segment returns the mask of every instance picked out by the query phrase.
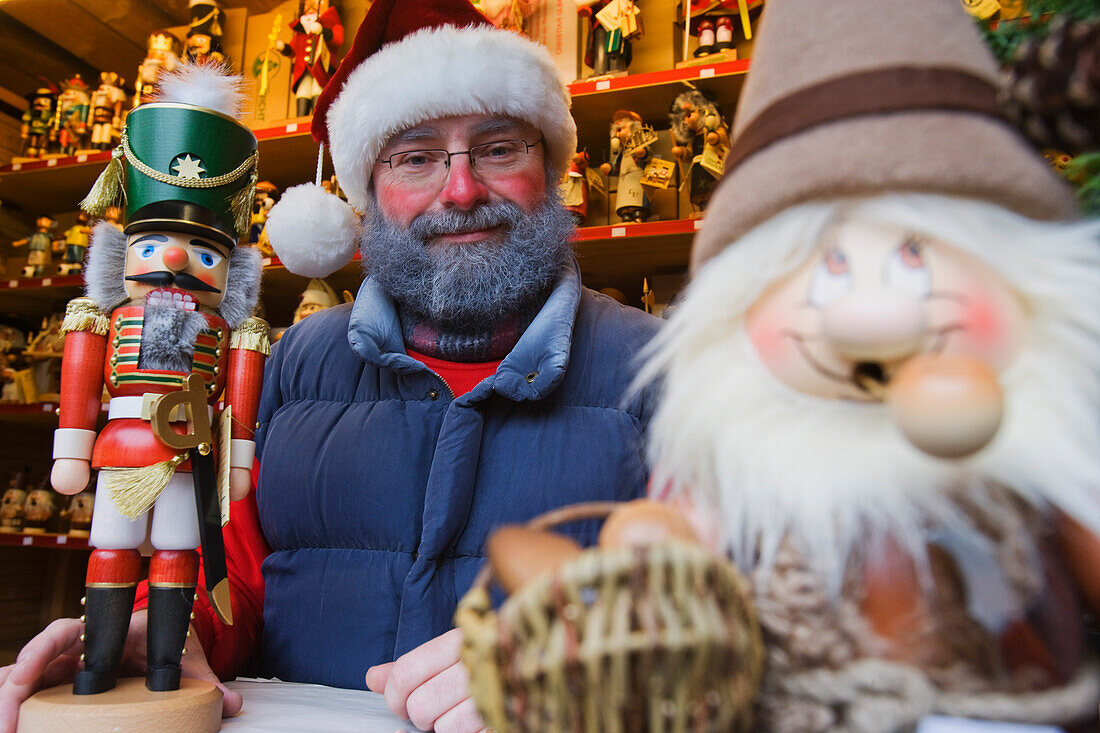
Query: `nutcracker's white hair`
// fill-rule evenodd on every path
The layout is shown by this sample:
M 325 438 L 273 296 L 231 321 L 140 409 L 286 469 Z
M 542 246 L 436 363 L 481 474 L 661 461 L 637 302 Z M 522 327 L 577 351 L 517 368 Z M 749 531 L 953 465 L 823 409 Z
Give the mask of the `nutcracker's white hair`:
M 661 382 L 661 399 L 650 429 L 649 457 L 655 473 L 651 484 L 704 508 L 717 507 L 728 550 L 741 565 L 768 567 L 781 540 L 789 535 L 835 592 L 850 554 L 889 535 L 923 558 L 927 522 L 967 523 L 947 494 L 993 483 L 1003 485 L 1042 510 L 1054 505 L 1100 533 L 1100 294 L 1100 223 L 1040 223 L 987 203 L 922 194 L 898 194 L 871 199 L 804 204 L 777 215 L 732 244 L 700 270 L 665 328 L 651 346 L 637 385 Z M 745 311 L 770 284 L 795 270 L 815 251 L 821 234 L 841 214 L 904 226 L 952 243 L 1002 275 L 1027 303 L 1031 328 L 1022 354 L 1000 375 L 1006 396 L 1005 420 L 994 442 L 967 460 L 941 461 L 919 452 L 903 439 L 881 405 L 821 399 L 797 392 L 775 379 L 759 360 L 744 330 Z
M 233 73 L 225 64 L 187 61 L 180 64 L 172 71 L 162 74 L 158 79 L 158 93 L 153 101 L 188 104 L 216 111 L 235 119 L 239 118 L 243 109 L 245 94 L 245 83 L 242 77 Z

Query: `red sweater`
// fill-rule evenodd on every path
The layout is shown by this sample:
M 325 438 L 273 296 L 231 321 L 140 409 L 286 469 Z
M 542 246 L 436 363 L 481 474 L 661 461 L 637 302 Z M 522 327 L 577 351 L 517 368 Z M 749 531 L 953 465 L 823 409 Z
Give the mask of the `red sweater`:
M 253 655 L 262 631 L 264 587 L 261 564 L 270 551 L 260 525 L 255 489 L 245 499 L 231 504 L 230 520 L 223 528 L 228 575 L 231 588 L 231 603 L 234 623 L 231 627 L 223 624 L 214 611 L 205 592 L 203 572 L 200 567 L 198 584 L 199 592 L 194 607 L 193 626 L 212 670 L 222 680 L 234 678 Z M 469 364 L 444 361 L 410 351 L 410 356 L 424 363 L 444 379 L 457 398 L 496 371 L 500 361 Z M 142 581 L 138 587 L 134 610 L 145 609 L 148 604 L 147 581 Z M 253 466 L 253 487 L 259 477 L 259 463 Z

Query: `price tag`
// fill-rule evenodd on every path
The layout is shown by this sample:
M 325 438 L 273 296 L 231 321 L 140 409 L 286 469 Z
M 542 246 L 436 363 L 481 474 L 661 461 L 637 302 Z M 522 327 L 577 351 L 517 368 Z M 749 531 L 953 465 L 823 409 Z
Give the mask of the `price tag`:
M 24 546 L 28 546 L 33 545 L 33 538 L 29 536 L 27 536 L 22 538 L 22 545 Z
M 298 127 L 298 123 L 290 123 L 286 125 L 286 133 L 293 133 L 297 131 Z
M 47 161 L 47 167 L 54 167 L 58 165 L 57 160 L 59 159 L 53 158 L 52 158 Z
M 18 281 L 16 280 L 12 280 L 8 281 L 8 287 L 11 288 L 17 288 L 18 286 Z
M 56 537 L 56 541 L 58 545 L 63 545 L 67 544 L 67 539 L 68 539 L 67 535 L 60 535 Z
M 81 154 L 76 156 L 76 159 L 78 163 L 83 163 L 87 161 L 87 155 L 85 154 Z
M 611 231 L 611 235 L 613 238 L 618 237 L 624 237 L 626 234 L 626 227 L 613 227 Z
M 43 278 L 41 282 L 41 283 L 43 287 L 47 287 L 52 285 L 52 278 Z
M 716 73 L 716 69 L 709 67 L 700 70 L 699 74 L 699 78 L 705 78 L 714 77 Z
M 12 171 L 17 171 L 21 170 L 23 164 L 19 163 L 13 163 L 12 166 Z
M 610 89 L 611 84 L 610 80 L 602 80 L 596 82 L 596 87 L 597 91 L 602 91 Z

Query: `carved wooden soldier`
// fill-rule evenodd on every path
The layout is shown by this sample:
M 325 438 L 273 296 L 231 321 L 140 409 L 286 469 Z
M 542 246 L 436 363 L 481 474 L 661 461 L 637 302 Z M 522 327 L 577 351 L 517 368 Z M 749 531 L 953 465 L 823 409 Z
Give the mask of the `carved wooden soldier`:
M 155 549 L 150 564 L 147 688 L 154 691 L 179 688 L 180 660 L 194 597 L 201 537 L 205 578 L 215 608 L 226 623 L 232 623 L 220 530 L 230 496 L 238 499 L 249 491 L 255 421 L 264 359 L 268 350 L 267 323 L 250 316 L 257 299 L 261 261 L 255 249 L 236 245 L 247 230 L 255 176 L 256 138 L 236 117 L 240 109 L 239 80 L 210 65 L 185 65 L 161 79 L 161 97 L 132 111 L 111 164 L 83 205 L 97 217 L 117 195 L 105 184 L 118 174 L 125 156 L 127 223 L 122 233 L 105 221 L 96 226 L 86 271 L 87 296 L 69 303 L 63 328 L 66 332 L 59 425 L 55 435 L 53 484 L 63 494 L 84 490 L 91 467 L 99 470 L 90 542 L 95 548 L 88 567 L 84 669 L 74 679 L 75 694 L 93 694 L 113 688 L 141 567 L 138 550 L 151 520 L 150 539 Z M 107 425 L 98 435 L 94 429 L 104 382 L 111 397 Z M 214 446 L 211 425 L 219 396 L 224 400 L 219 447 Z

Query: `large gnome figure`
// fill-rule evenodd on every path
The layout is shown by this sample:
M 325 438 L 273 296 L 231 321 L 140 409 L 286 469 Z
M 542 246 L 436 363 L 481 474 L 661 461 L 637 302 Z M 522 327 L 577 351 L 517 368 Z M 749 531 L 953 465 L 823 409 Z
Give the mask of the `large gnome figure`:
M 220 529 L 230 496 L 238 500 L 250 489 L 254 429 L 264 360 L 268 350 L 267 324 L 250 316 L 257 299 L 261 271 L 258 251 L 236 245 L 247 229 L 256 176 L 256 138 L 237 118 L 241 107 L 239 79 L 214 66 L 184 64 L 160 79 L 160 97 L 131 111 L 113 160 L 83 205 L 96 217 L 118 196 L 112 182 L 123 176 L 128 219 L 123 233 L 105 221 L 95 227 L 85 274 L 88 296 L 71 301 L 66 312 L 59 427 L 55 434 L 53 486 L 68 495 L 85 489 L 91 467 L 99 471 L 90 543 L 94 548 L 87 570 L 84 667 L 74 681 L 75 694 L 96 694 L 114 688 L 140 570 L 138 548 L 148 536 L 155 549 L 149 567 L 148 689 L 159 691 L 179 688 L 180 662 L 196 587 L 200 538 L 207 589 L 219 616 L 232 623 Z M 219 396 L 225 401 L 218 446 L 214 446 L 211 423 Z M 95 434 L 104 383 L 110 396 L 106 428 Z
M 1046 724 L 1096 720 L 1100 676 L 1085 640 L 1082 602 L 1100 612 L 1100 246 L 1100 222 L 1077 222 L 1072 195 L 1000 115 L 994 101 L 997 69 L 957 0 L 768 0 L 737 117 L 726 172 L 692 252 L 693 281 L 654 350 L 645 378 L 663 380 L 663 398 L 650 430 L 654 493 L 691 508 L 752 578 L 769 655 L 756 728 L 765 731 L 909 731 L 928 713 Z

